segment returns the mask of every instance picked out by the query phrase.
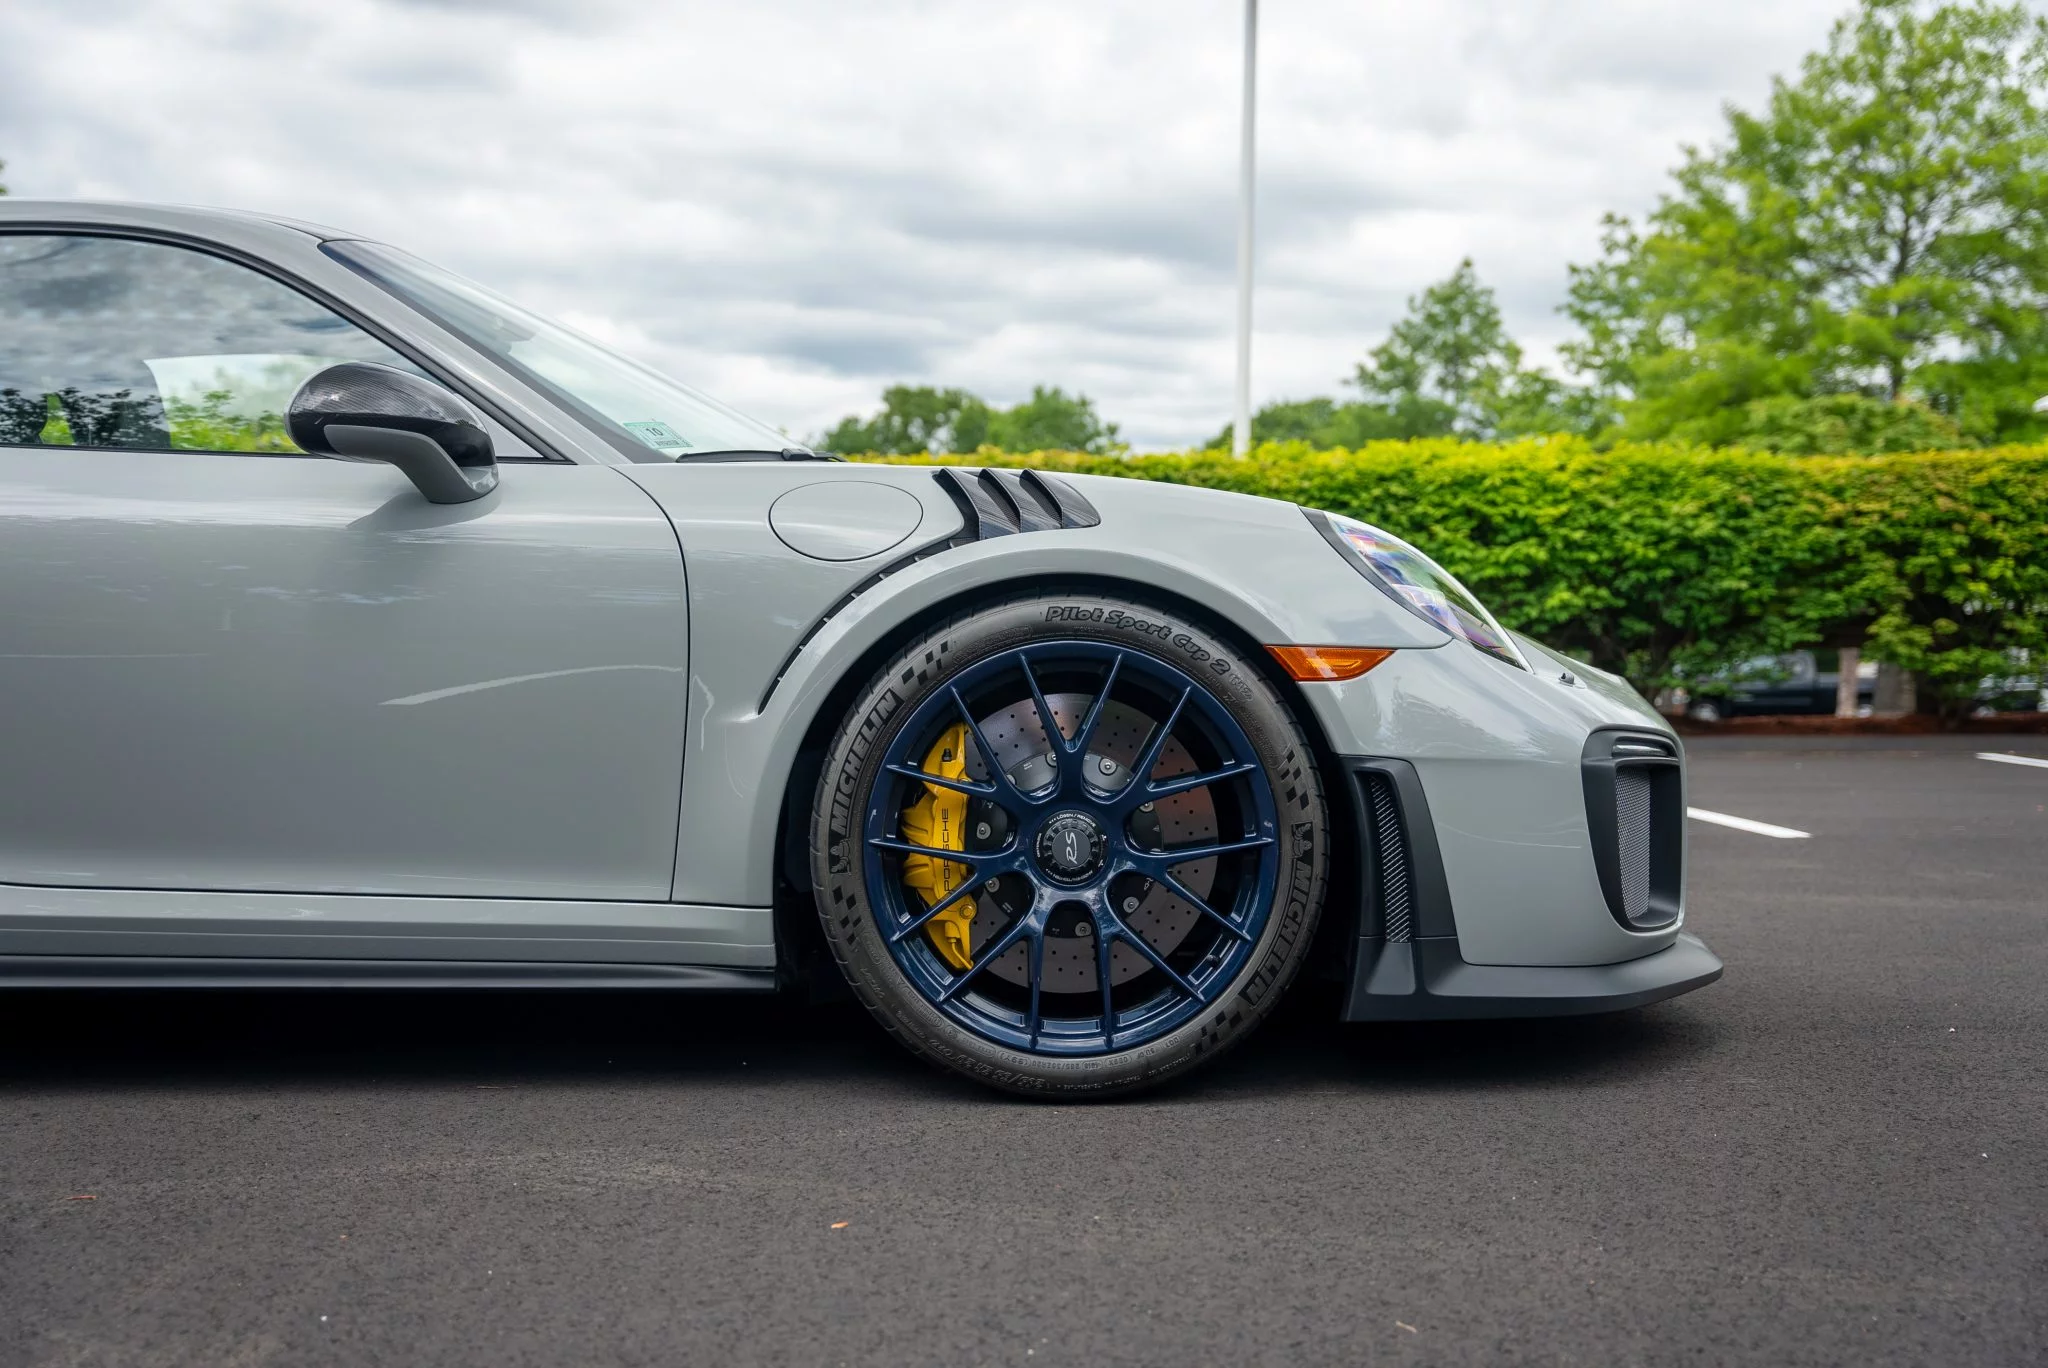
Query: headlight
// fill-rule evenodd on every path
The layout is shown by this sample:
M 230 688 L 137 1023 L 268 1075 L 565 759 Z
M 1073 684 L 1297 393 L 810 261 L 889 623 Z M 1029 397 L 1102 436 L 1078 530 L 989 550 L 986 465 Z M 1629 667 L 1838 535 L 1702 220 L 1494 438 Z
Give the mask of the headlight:
M 1322 534 L 1370 581 L 1412 612 L 1492 656 L 1518 668 L 1529 668 L 1506 633 L 1474 596 L 1448 572 L 1410 544 L 1382 530 L 1349 517 L 1311 510 L 1308 516 Z

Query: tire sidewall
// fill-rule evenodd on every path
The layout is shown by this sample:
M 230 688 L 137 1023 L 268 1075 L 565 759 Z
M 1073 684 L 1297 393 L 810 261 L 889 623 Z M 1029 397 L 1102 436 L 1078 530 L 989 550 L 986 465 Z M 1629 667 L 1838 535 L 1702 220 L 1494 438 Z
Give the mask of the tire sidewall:
M 993 1086 L 1031 1095 L 1107 1095 L 1153 1084 L 1202 1062 L 1242 1037 L 1270 1010 L 1306 956 L 1320 908 L 1327 862 L 1327 816 L 1308 746 L 1269 682 L 1235 649 L 1181 615 L 1133 600 L 1079 592 L 1013 599 L 943 622 L 900 655 L 861 693 L 827 754 L 812 824 L 813 874 L 825 935 L 852 988 L 884 1025 L 925 1056 Z M 1052 639 L 1100 642 L 1154 655 L 1200 680 L 1231 712 L 1250 740 L 1272 790 L 1280 844 L 1273 906 L 1253 952 L 1226 992 L 1194 1017 L 1164 1036 L 1107 1056 L 1036 1056 L 986 1039 L 953 1021 L 912 986 L 892 956 L 866 890 L 865 812 L 888 748 L 922 702 L 969 666 L 1006 651 Z

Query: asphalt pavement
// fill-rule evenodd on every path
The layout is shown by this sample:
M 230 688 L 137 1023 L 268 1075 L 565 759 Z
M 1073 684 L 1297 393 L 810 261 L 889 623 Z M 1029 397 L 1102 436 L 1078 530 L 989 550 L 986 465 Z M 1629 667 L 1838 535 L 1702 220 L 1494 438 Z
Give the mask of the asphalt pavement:
M 2048 758 L 2048 737 L 1694 741 L 1691 801 L 1699 808 L 1811 834 L 1789 839 L 1693 822 L 1689 922 L 1727 962 L 1724 981 L 1669 1004 L 1585 1021 L 1400 1027 L 1335 1025 L 1311 992 L 1218 1067 L 1124 1103 L 1047 1107 L 988 1094 L 901 1055 L 858 1010 L 657 997 L 154 995 L 0 997 L 0 1364 L 1633 1364 L 2030 1364 L 2048 1361 L 2048 768 L 1980 760 L 1978 750 Z

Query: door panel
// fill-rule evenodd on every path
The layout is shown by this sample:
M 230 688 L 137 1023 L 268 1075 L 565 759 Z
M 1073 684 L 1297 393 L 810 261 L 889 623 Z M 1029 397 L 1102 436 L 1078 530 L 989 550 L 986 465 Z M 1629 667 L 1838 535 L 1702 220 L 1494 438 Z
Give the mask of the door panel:
M 395 469 L 295 457 L 0 446 L 0 883 L 133 889 L 282 891 L 592 900 L 666 900 L 672 882 L 687 692 L 687 621 L 681 555 L 669 523 L 640 489 L 607 467 L 508 465 L 499 493 L 472 505 L 428 506 Z

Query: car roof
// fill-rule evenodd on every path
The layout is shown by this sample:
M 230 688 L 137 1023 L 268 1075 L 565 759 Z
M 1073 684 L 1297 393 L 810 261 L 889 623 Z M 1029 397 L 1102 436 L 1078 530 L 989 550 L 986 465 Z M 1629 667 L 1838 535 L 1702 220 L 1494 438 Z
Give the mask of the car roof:
M 245 239 L 252 235 L 324 241 L 364 236 L 281 216 L 221 208 L 112 201 L 76 200 L 36 200 L 0 196 L 0 226 L 27 224 L 73 227 L 122 227 L 173 232 L 194 236 Z

